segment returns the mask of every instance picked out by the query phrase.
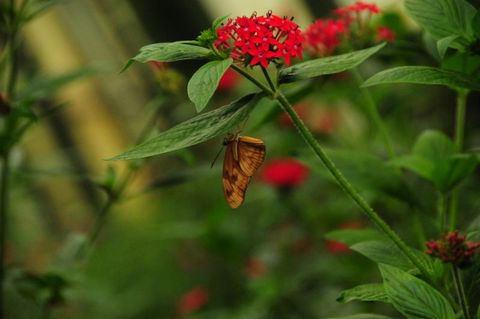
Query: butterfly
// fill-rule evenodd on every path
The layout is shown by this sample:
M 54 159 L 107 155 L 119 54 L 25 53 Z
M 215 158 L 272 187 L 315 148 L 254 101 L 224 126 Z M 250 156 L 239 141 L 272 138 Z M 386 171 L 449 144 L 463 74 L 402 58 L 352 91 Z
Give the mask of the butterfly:
M 265 158 L 266 148 L 263 141 L 253 137 L 234 135 L 228 135 L 225 139 L 223 144 L 226 146 L 223 168 L 223 184 L 224 194 L 227 201 L 231 208 L 237 208 L 244 202 L 245 195 L 250 179 L 261 165 Z

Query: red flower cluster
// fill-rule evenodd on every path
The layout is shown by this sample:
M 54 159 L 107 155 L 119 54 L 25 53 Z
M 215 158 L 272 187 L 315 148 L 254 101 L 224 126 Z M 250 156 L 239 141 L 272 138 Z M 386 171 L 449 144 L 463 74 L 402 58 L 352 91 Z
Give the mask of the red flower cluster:
M 217 38 L 214 43 L 215 47 L 220 50 L 229 52 L 231 57 L 236 61 L 251 66 L 260 65 L 264 67 L 268 67 L 269 63 L 278 59 L 283 59 L 288 66 L 292 57 L 297 57 L 302 58 L 302 34 L 297 24 L 290 19 L 279 17 L 270 12 L 263 16 L 258 16 L 254 14 L 250 17 L 238 17 L 234 20 L 230 19 L 226 24 L 217 29 Z
M 339 18 L 331 19 L 319 19 L 309 26 L 304 34 L 304 41 L 305 48 L 310 54 L 318 56 L 325 56 L 333 54 L 336 49 L 345 39 L 363 36 L 372 37 L 372 31 L 368 27 L 371 15 L 380 13 L 380 9 L 374 4 L 357 1 L 357 3 L 336 9 L 333 13 Z M 393 41 L 395 37 L 394 32 L 385 26 L 377 28 L 377 32 L 376 41 Z
M 307 28 L 304 35 L 306 45 L 305 48 L 310 54 L 322 56 L 331 55 L 340 44 L 343 36 L 348 32 L 347 25 L 344 20 L 322 19 L 318 19 Z
M 460 266 L 464 266 L 468 264 L 473 256 L 480 250 L 480 242 L 467 242 L 465 236 L 459 235 L 459 231 L 451 231 L 438 240 L 432 240 L 426 243 L 427 248 L 426 253 L 438 258 L 447 263 L 452 263 Z
M 351 5 L 346 6 L 338 8 L 333 12 L 338 16 L 350 18 L 352 14 L 357 14 L 363 12 L 367 12 L 371 14 L 375 14 L 380 13 L 380 9 L 374 4 L 366 3 L 362 1 L 357 1 L 357 2 Z
M 395 40 L 395 33 L 389 28 L 385 26 L 381 26 L 377 28 L 377 41 L 381 42 L 382 41 L 386 41 L 391 42 Z
M 308 175 L 309 171 L 307 167 L 300 162 L 294 159 L 290 158 L 286 158 L 284 159 L 279 159 L 273 160 L 266 164 L 261 176 L 262 180 L 266 183 L 271 184 L 275 186 L 282 187 L 290 187 L 297 186 L 304 182 Z
M 196 311 L 202 308 L 208 302 L 209 298 L 208 292 L 202 287 L 198 287 L 189 291 L 183 295 L 180 299 L 177 304 L 177 311 L 179 315 L 184 316 Z

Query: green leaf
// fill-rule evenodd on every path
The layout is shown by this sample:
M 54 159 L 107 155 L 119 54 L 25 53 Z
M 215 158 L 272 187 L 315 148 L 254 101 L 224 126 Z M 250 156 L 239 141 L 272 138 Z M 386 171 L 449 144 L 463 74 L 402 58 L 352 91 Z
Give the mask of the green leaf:
M 384 285 L 386 292 L 394 307 L 405 316 L 410 319 L 455 319 L 456 317 L 452 307 L 441 293 L 436 290 L 425 282 L 417 278 L 398 268 L 381 264 L 379 267 L 384 281 Z
M 415 144 L 413 150 L 413 154 L 417 156 L 421 157 L 434 162 L 440 160 L 446 159 L 455 153 L 455 146 L 453 142 L 446 135 L 441 132 L 433 130 L 426 130 L 420 135 Z
M 393 167 L 387 165 L 382 159 L 371 154 L 359 151 L 347 150 L 327 150 L 327 154 L 331 157 L 334 162 L 348 179 L 359 188 L 365 191 L 371 191 L 379 193 L 381 195 L 385 195 L 402 200 L 413 205 L 420 205 L 414 193 L 402 179 Z M 316 172 L 323 174 L 329 178 L 331 177 L 323 166 L 317 165 L 317 160 L 309 153 L 302 158 Z M 355 161 L 350 160 L 355 157 Z
M 228 133 L 232 128 L 246 120 L 253 107 L 262 96 L 261 94 L 250 94 L 235 101 L 230 104 L 206 113 L 197 116 L 170 129 L 154 137 L 122 154 L 114 157 L 108 160 L 125 160 L 138 159 L 161 154 L 177 150 L 201 143 L 217 136 Z
M 381 84 L 404 83 L 435 85 L 444 85 L 456 89 L 465 89 L 480 90 L 480 82 L 475 79 L 458 72 L 433 67 L 421 66 L 402 66 L 379 72 L 368 79 L 362 84 L 362 87 L 367 87 Z
M 283 69 L 279 73 L 279 83 L 286 83 L 316 77 L 322 75 L 333 74 L 354 68 L 361 63 L 384 47 L 386 43 L 383 43 L 376 46 L 366 49 L 330 57 L 320 58 L 296 64 L 296 65 Z
M 443 59 L 448 48 L 453 47 L 454 47 L 454 41 L 458 39 L 460 37 L 457 35 L 452 35 L 441 39 L 437 41 L 437 48 L 440 58 Z
M 448 160 L 438 162 L 433 173 L 435 185 L 443 192 L 446 192 L 458 185 L 459 183 L 471 174 L 474 170 L 478 163 L 476 157 L 470 154 L 459 154 L 451 156 Z
M 327 318 L 330 319 L 393 319 L 392 317 L 382 316 L 384 315 L 372 314 L 366 313 L 364 314 L 358 314 L 345 316 L 332 318 Z
M 103 67 L 87 66 L 53 77 L 38 77 L 31 80 L 27 84 L 15 97 L 14 104 L 23 108 L 30 106 L 34 102 L 51 97 L 54 93 L 63 87 L 77 81 L 97 74 L 103 71 Z
M 189 98 L 195 105 L 197 112 L 201 112 L 207 105 L 216 90 L 220 80 L 227 69 L 228 69 L 234 60 L 230 58 L 224 60 L 208 62 L 195 72 L 188 83 L 187 90 Z
M 456 41 L 464 46 L 470 41 L 474 39 L 474 35 L 472 27 L 472 22 L 476 12 L 475 8 L 465 0 L 405 0 L 405 6 L 407 11 L 417 23 L 418 23 L 436 39 L 440 39 L 454 35 L 462 36 Z
M 351 246 L 351 249 L 356 251 L 375 262 L 395 266 L 401 269 L 406 271 L 410 271 L 415 268 L 412 264 L 394 244 L 389 241 L 364 241 Z
M 428 180 L 433 180 L 433 173 L 435 169 L 435 164 L 429 160 L 418 156 L 412 155 L 408 155 L 404 156 L 399 156 L 391 160 L 390 164 L 395 166 L 405 168 Z
M 152 44 L 142 47 L 137 55 L 129 60 L 122 70 L 123 71 L 127 69 L 132 63 L 136 62 L 145 63 L 150 61 L 171 62 L 183 60 L 200 59 L 206 59 L 213 56 L 212 51 L 206 48 L 192 44 L 192 41 L 179 41 L 175 42 L 159 43 Z
M 412 155 L 398 157 L 389 162 L 393 165 L 406 168 L 412 171 L 422 177 L 430 181 L 442 192 L 447 192 L 453 188 L 464 179 L 470 175 L 478 164 L 476 157 L 472 154 L 455 154 L 455 145 L 447 136 L 440 132 L 431 130 L 427 130 L 420 136 L 415 144 Z
M 341 303 L 347 303 L 353 301 L 370 301 L 370 302 L 374 301 L 386 303 L 390 303 L 389 299 L 384 288 L 383 284 L 363 284 L 365 285 L 360 285 L 350 289 L 341 292 L 339 296 L 336 300 Z
M 363 228 L 365 229 L 342 229 L 329 232 L 329 233 L 325 234 L 325 238 L 331 240 L 335 240 L 343 243 L 349 246 L 351 246 L 361 242 L 368 241 L 382 240 L 386 238 L 382 234 L 377 231 L 373 229 Z

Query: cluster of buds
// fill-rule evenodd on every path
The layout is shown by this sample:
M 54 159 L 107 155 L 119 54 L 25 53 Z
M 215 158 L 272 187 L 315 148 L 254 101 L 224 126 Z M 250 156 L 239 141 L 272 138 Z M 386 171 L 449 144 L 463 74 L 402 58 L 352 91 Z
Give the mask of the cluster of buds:
M 305 43 L 305 48 L 309 54 L 316 56 L 327 56 L 333 54 L 343 41 L 348 39 L 352 40 L 366 36 L 371 39 L 372 31 L 369 27 L 369 23 L 372 15 L 379 14 L 381 10 L 374 4 L 366 3 L 358 0 L 356 3 L 343 7 L 338 8 L 333 12 L 336 17 L 327 19 L 318 19 L 307 28 L 304 35 Z M 395 38 L 395 33 L 386 26 L 381 26 L 376 29 L 375 40 L 379 42 L 384 41 L 393 41 Z
M 234 20 L 230 19 L 226 24 L 217 29 L 217 37 L 213 45 L 220 51 L 227 52 L 235 61 L 247 66 L 261 65 L 262 67 L 267 68 L 270 62 L 278 62 L 281 58 L 289 66 L 291 59 L 297 57 L 302 59 L 302 41 L 303 43 L 302 33 L 297 24 L 285 17 L 279 17 L 269 12 L 265 15 L 259 16 L 253 14 L 249 17 L 238 17 Z
M 479 252 L 480 246 L 480 242 L 467 242 L 465 236 L 460 235 L 458 231 L 451 231 L 438 240 L 432 240 L 426 243 L 427 248 L 426 253 L 440 259 L 446 263 L 451 263 L 460 266 L 468 265 L 475 254 Z

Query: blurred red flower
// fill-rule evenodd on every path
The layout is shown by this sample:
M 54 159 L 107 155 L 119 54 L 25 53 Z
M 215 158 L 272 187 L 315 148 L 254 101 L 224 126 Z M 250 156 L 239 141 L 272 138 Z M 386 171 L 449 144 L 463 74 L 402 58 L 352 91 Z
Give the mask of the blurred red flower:
M 348 245 L 345 244 L 341 242 L 334 240 L 326 240 L 326 250 L 333 254 L 343 254 L 351 251 Z M 364 224 L 360 222 L 356 221 L 350 221 L 338 225 L 339 230 L 340 229 L 359 229 L 364 227 Z
M 240 75 L 232 69 L 228 69 L 223 75 L 218 85 L 217 90 L 221 92 L 228 91 L 234 88 L 238 83 L 240 79 Z
M 281 187 L 290 187 L 297 186 L 304 182 L 308 175 L 309 169 L 303 164 L 297 160 L 290 158 L 286 158 L 282 159 L 277 159 L 273 160 L 266 164 L 263 170 L 261 175 L 261 179 L 266 183 L 276 186 Z
M 244 16 L 234 19 L 229 19 L 226 24 L 217 29 L 217 38 L 214 43 L 215 47 L 220 50 L 228 52 L 231 58 L 240 63 L 251 66 L 260 65 L 266 68 L 272 62 L 278 59 L 283 59 L 288 66 L 292 57 L 302 58 L 302 35 L 298 25 L 290 19 L 279 17 L 270 12 L 265 15 L 259 16 L 255 14 L 249 17 Z
M 267 271 L 267 267 L 265 264 L 260 258 L 256 257 L 250 257 L 247 261 L 244 268 L 244 271 L 247 277 L 252 278 L 258 278 L 263 276 Z
M 180 298 L 177 304 L 177 313 L 183 316 L 189 314 L 198 310 L 208 303 L 209 297 L 208 292 L 202 287 L 197 287 L 192 289 L 180 297 Z
M 448 233 L 438 240 L 432 240 L 426 243 L 427 248 L 426 253 L 431 255 L 440 259 L 445 263 L 452 263 L 461 266 L 468 265 L 475 254 L 480 253 L 480 242 L 472 242 L 466 241 L 466 237 L 462 235 L 461 236 L 457 230 Z
M 384 41 L 393 42 L 395 39 L 395 32 L 390 29 L 389 27 L 385 26 L 381 26 L 377 28 L 377 41 Z
M 348 32 L 347 25 L 344 20 L 324 19 L 318 19 L 308 27 L 304 33 L 304 40 L 305 50 L 309 53 L 316 56 L 324 56 L 331 55 L 340 44 L 344 35 Z
M 346 6 L 338 8 L 334 11 L 335 14 L 342 17 L 354 15 L 358 13 L 365 12 L 367 12 L 371 14 L 375 14 L 380 13 L 380 10 L 375 4 L 371 3 L 366 3 L 362 1 L 357 1 L 357 2 L 351 5 Z

